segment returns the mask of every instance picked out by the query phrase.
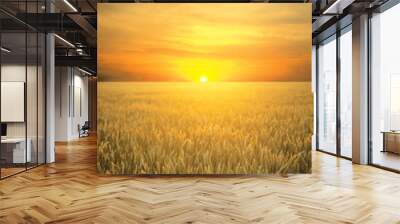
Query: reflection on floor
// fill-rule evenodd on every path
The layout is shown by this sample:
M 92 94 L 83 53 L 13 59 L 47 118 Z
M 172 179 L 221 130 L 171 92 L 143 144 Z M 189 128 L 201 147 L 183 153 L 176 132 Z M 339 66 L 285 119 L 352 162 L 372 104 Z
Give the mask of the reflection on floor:
M 389 152 L 383 152 L 376 150 L 373 155 L 373 162 L 374 164 L 386 167 L 400 171 L 400 155 L 398 154 L 393 153 Z
M 28 169 L 32 168 L 38 165 L 33 163 L 28 163 L 25 167 L 25 164 L 19 164 L 18 166 L 12 165 L 6 165 L 0 169 L 1 176 L 0 176 L 1 178 L 5 178 L 12 175 L 25 171 L 27 169 Z
M 1 168 L 1 177 L 3 178 L 17 173 L 25 170 L 25 168 Z
M 287 177 L 271 176 L 211 177 L 144 177 L 122 176 L 101 176 L 96 173 L 96 138 L 90 137 L 68 144 L 58 144 L 56 150 L 56 163 L 39 167 L 18 175 L 0 181 L 0 223 L 211 223 L 386 223 L 399 223 L 400 218 L 400 192 L 400 175 L 370 166 L 353 165 L 350 161 L 322 153 L 313 152 L 313 174 L 291 175 Z

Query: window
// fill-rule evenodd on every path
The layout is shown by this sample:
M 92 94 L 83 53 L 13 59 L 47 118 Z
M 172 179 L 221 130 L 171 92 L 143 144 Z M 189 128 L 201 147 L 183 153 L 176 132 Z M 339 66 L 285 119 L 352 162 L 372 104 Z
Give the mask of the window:
M 349 26 L 343 30 L 342 30 L 340 38 L 340 103 L 340 154 L 345 157 L 352 158 L 352 35 L 351 26 Z
M 399 4 L 379 14 L 375 14 L 371 19 L 371 69 L 371 109 L 370 113 L 371 125 L 371 134 L 372 146 L 370 154 L 371 162 L 376 165 L 386 167 L 391 169 L 400 170 L 400 75 L 400 65 L 399 61 L 400 43 L 400 34 L 397 27 L 400 20 L 400 4 Z
M 336 36 L 333 36 L 319 45 L 318 50 L 318 123 L 318 149 L 324 151 L 332 153 L 336 153 L 336 74 Z

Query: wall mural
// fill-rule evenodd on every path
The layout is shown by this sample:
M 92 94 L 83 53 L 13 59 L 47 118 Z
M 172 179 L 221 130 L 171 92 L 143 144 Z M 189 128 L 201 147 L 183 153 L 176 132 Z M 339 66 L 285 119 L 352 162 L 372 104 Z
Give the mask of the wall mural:
M 98 4 L 98 154 L 97 167 L 99 173 L 112 175 L 129 174 L 264 174 L 311 173 L 311 138 L 313 130 L 313 99 L 311 85 L 311 4 L 264 4 L 260 3 L 180 4 L 110 4 Z

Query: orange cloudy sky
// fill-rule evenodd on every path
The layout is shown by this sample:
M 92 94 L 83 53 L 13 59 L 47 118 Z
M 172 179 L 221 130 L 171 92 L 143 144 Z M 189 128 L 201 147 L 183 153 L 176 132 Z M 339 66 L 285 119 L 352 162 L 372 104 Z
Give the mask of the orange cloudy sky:
M 98 4 L 98 68 L 100 81 L 196 81 L 202 76 L 206 76 L 211 81 L 309 81 L 311 76 L 311 4 L 264 4 L 260 3 L 242 4 L 163 4 L 145 3 L 141 4 Z

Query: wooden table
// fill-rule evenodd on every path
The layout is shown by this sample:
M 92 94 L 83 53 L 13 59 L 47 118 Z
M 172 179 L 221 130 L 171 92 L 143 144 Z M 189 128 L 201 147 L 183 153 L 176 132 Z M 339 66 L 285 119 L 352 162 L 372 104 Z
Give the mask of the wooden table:
M 390 152 L 398 154 L 400 154 L 400 131 L 384 131 L 380 133 L 384 134 L 383 135 L 383 148 L 382 152 Z
M 2 160 L 5 160 L 5 163 L 18 164 L 23 164 L 27 162 L 31 162 L 31 145 L 32 143 L 30 138 L 24 139 L 26 138 L 4 138 L 6 139 L 1 139 L 1 150 L 2 150 L 1 154 Z M 25 141 L 27 141 L 27 146 L 25 151 L 25 149 Z

